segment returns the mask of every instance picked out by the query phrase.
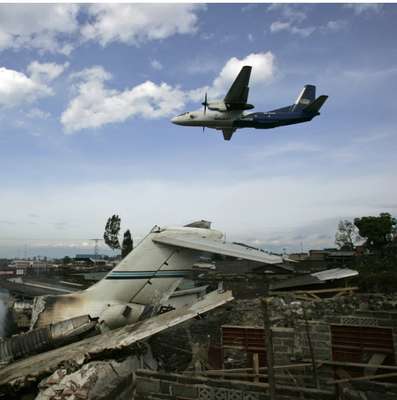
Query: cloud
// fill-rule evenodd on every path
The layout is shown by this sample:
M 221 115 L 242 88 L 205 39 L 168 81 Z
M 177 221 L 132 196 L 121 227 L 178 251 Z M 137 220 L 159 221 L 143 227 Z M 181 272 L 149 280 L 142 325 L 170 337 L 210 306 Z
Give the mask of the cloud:
M 322 25 L 316 25 L 304 26 L 300 25 L 307 19 L 307 14 L 299 5 L 287 4 L 273 4 L 268 7 L 268 11 L 278 11 L 280 19 L 277 20 L 271 23 L 270 28 L 271 33 L 287 32 L 291 34 L 300 36 L 304 38 L 308 37 L 315 32 L 319 32 L 323 34 L 330 33 L 334 33 L 345 29 L 347 25 L 346 21 L 342 20 L 331 20 Z
M 171 86 L 166 83 L 157 84 L 151 81 L 147 81 L 124 91 L 118 91 L 106 86 L 112 78 L 111 74 L 99 66 L 93 67 L 71 75 L 75 82 L 73 89 L 76 94 L 60 118 L 67 134 L 83 129 L 90 128 L 97 128 L 109 123 L 123 122 L 131 117 L 155 118 L 171 116 L 179 111 L 191 100 L 199 100 L 205 91 L 209 91 L 211 96 L 223 95 L 236 77 L 242 66 L 247 65 L 253 65 L 253 70 L 251 80 L 252 85 L 269 83 L 274 77 L 276 69 L 274 55 L 270 52 L 264 53 L 253 53 L 242 59 L 233 57 L 227 61 L 220 73 L 214 80 L 211 87 L 200 88 L 189 91 L 184 91 L 180 88 Z
M 323 32 L 321 33 L 334 32 L 338 32 L 347 28 L 348 24 L 345 20 L 331 20 L 326 23 L 326 24 L 319 27 L 319 30 Z
M 53 94 L 52 89 L 46 85 L 36 81 L 25 75 L 24 73 L 2 67 L 0 70 L 0 106 L 15 106 L 25 102 L 31 102 L 39 98 L 49 96 Z
M 383 4 L 375 3 L 352 3 L 350 4 L 344 4 L 343 7 L 352 9 L 355 15 L 370 14 L 380 14 L 383 8 Z
M 333 236 L 339 219 L 351 216 L 376 215 L 384 211 L 396 212 L 397 208 L 386 208 L 378 199 L 395 199 L 397 195 L 394 173 L 382 176 L 371 175 L 335 177 L 279 176 L 236 179 L 218 179 L 210 177 L 192 182 L 172 179 L 162 180 L 149 180 L 137 178 L 119 183 L 112 181 L 43 187 L 40 193 L 33 191 L 26 199 L 26 188 L 3 189 L 0 201 L 0 220 L 9 220 L 7 216 L 12 215 L 15 225 L 7 225 L 3 237 L 21 237 L 34 238 L 47 237 L 68 239 L 94 237 L 102 232 L 105 221 L 116 210 L 122 217 L 124 227 L 133 227 L 133 235 L 143 236 L 155 224 L 162 226 L 183 224 L 194 219 L 206 219 L 214 221 L 214 228 L 227 232 L 228 240 L 255 241 L 267 247 L 269 238 L 278 239 L 281 245 L 301 235 L 297 242 L 304 240 L 305 247 L 317 246 L 323 234 Z M 26 212 L 27 206 L 39 214 L 41 224 L 46 227 L 41 231 L 27 223 Z M 53 222 L 62 222 L 60 214 L 70 223 L 63 232 L 58 230 L 63 226 Z M 311 229 L 307 228 L 311 223 L 317 225 Z M 134 198 L 134 207 L 130 206 Z M 42 198 L 48 199 L 44 204 Z
M 272 4 L 266 9 L 271 12 L 274 11 L 279 12 L 280 15 L 285 19 L 291 22 L 295 22 L 299 23 L 304 21 L 307 17 L 307 15 L 302 6 L 295 4 L 288 4 L 274 3 L 276 4 Z
M 38 82 L 50 82 L 60 76 L 69 65 L 69 63 L 62 64 L 50 63 L 41 63 L 34 61 L 27 66 L 27 71 L 30 75 L 31 79 L 32 79 Z
M 26 115 L 28 118 L 35 119 L 40 119 L 44 120 L 49 118 L 51 115 L 51 114 L 38 108 L 33 108 L 27 112 Z
M 151 66 L 154 70 L 158 70 L 158 71 L 163 69 L 163 65 L 157 60 L 155 59 L 151 61 Z
M 273 33 L 277 33 L 282 31 L 286 31 L 303 37 L 307 37 L 311 35 L 316 29 L 317 28 L 312 26 L 308 27 L 299 27 L 295 26 L 290 22 L 276 21 L 271 24 L 270 28 L 270 32 Z
M 79 6 L 72 4 L 58 4 L 54 5 L 40 4 L 2 4 L 0 7 L 0 50 L 28 48 L 29 49 L 37 49 L 43 52 L 59 53 L 68 54 L 72 51 L 73 47 L 66 37 L 76 32 L 78 28 L 77 13 L 78 15 Z
M 54 94 L 52 88 L 48 84 L 61 74 L 66 67 L 65 65 L 60 65 L 53 63 L 46 63 L 42 64 L 34 61 L 27 68 L 29 75 L 10 69 L 3 67 L 0 68 L 0 106 L 5 106 L 10 107 L 32 102 L 40 98 L 50 96 Z
M 339 32 L 347 27 L 347 22 L 343 20 L 332 20 L 323 25 L 315 26 L 299 27 L 294 25 L 290 22 L 276 21 L 271 24 L 270 29 L 270 33 L 276 33 L 284 31 L 288 32 L 295 35 L 298 35 L 305 38 L 311 35 L 316 31 L 322 33 L 322 34 Z
M 194 34 L 197 30 L 197 24 L 198 20 L 197 13 L 205 8 L 205 5 L 195 4 L 97 4 L 88 6 L 88 12 L 90 20 L 87 24 L 82 27 L 81 34 L 85 40 L 94 40 L 99 42 L 103 47 L 113 42 L 119 42 L 132 45 L 139 45 L 148 41 L 165 39 L 176 34 Z
M 174 114 L 184 105 L 185 94 L 180 90 L 165 83 L 158 84 L 148 81 L 123 91 L 119 91 L 106 87 L 107 82 L 111 80 L 111 74 L 98 65 L 74 75 L 75 85 L 74 89 L 77 93 L 61 116 L 61 121 L 67 133 L 72 133 L 85 128 L 97 128 L 109 123 L 122 122 L 130 118 L 138 116 L 146 118 L 157 118 Z

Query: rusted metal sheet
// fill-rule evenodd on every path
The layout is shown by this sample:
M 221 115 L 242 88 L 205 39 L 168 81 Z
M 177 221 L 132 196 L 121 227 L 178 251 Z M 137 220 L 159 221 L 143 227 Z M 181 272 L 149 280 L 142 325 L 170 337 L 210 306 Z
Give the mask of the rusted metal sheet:
M 375 355 L 384 355 L 383 360 L 383 365 L 395 365 L 394 347 L 392 330 L 388 328 L 370 327 L 364 327 L 341 325 L 331 325 L 332 355 L 334 361 L 361 363 L 370 363 Z M 364 372 L 364 368 L 345 367 L 351 376 L 361 376 Z
M 221 327 L 222 331 L 222 344 L 224 348 L 239 349 L 244 350 L 248 352 L 263 352 L 265 349 L 265 344 L 264 329 L 259 327 L 258 327 L 224 325 Z

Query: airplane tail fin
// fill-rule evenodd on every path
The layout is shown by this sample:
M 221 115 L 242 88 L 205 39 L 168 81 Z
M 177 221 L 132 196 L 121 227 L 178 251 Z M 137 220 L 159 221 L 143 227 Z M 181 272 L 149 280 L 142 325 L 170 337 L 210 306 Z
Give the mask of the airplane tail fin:
M 303 109 L 310 105 L 315 100 L 316 92 L 316 87 L 313 85 L 305 85 L 298 97 L 293 106 L 292 111 L 298 111 Z
M 304 108 L 304 112 L 310 113 L 313 114 L 317 114 L 327 99 L 329 97 L 325 95 L 321 95 L 306 107 Z

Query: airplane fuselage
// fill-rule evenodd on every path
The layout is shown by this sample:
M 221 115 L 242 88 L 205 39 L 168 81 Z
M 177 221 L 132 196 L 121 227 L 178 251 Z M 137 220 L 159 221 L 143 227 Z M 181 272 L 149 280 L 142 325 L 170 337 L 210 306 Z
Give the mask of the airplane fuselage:
M 223 112 L 217 111 L 207 111 L 205 114 L 201 111 L 195 111 L 182 114 L 172 119 L 172 123 L 183 126 L 189 126 L 204 127 L 216 129 L 223 129 L 227 128 L 231 129 L 244 128 L 268 129 L 280 126 L 290 125 L 309 121 L 320 113 L 306 113 L 302 111 L 274 112 L 257 112 L 244 115 L 242 111 L 227 111 Z
M 195 263 L 199 260 L 200 252 L 192 251 L 185 249 L 177 249 L 154 242 L 154 239 L 167 235 L 167 237 L 177 234 L 183 234 L 188 237 L 199 238 L 206 238 L 220 241 L 224 235 L 218 230 L 182 227 L 172 228 L 154 229 L 110 272 L 101 280 L 84 291 L 64 295 L 52 296 L 41 296 L 36 298 L 33 309 L 32 328 L 36 328 L 84 315 L 88 315 L 92 318 L 98 318 L 100 323 L 107 327 L 113 328 L 138 321 L 142 316 L 153 311 L 155 305 L 167 300 L 182 280 L 189 275 Z

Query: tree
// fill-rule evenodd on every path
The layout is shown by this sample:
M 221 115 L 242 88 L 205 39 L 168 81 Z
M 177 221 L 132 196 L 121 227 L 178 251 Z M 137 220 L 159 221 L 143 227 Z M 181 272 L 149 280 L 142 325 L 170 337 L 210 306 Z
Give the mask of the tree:
M 124 234 L 121 251 L 122 258 L 126 257 L 133 249 L 133 242 L 130 231 L 128 229 Z
M 120 230 L 121 220 L 118 215 L 114 215 L 108 219 L 105 228 L 104 236 L 104 240 L 107 245 L 113 250 L 117 249 L 121 249 L 121 254 L 123 258 L 131 252 L 133 248 L 133 240 L 130 231 L 128 230 L 124 233 L 122 245 L 120 247 L 120 242 L 118 237 Z
M 394 238 L 396 234 L 396 230 L 397 220 L 388 213 L 382 213 L 378 216 L 380 217 L 370 216 L 358 218 L 355 218 L 354 223 L 357 228 L 358 228 L 360 236 L 366 239 L 366 246 L 373 250 L 378 250 L 382 249 L 385 245 L 391 242 Z
M 118 249 L 120 249 L 120 245 L 119 241 L 118 236 L 120 229 L 120 224 L 121 220 L 119 216 L 117 215 L 113 215 L 112 217 L 108 218 L 105 228 L 104 236 L 104 240 L 107 245 L 113 250 Z
M 355 243 L 361 238 L 358 232 L 358 228 L 350 221 L 346 220 L 341 220 L 338 225 L 338 229 L 335 235 L 335 242 L 338 247 L 342 249 L 348 249 L 353 250 Z

